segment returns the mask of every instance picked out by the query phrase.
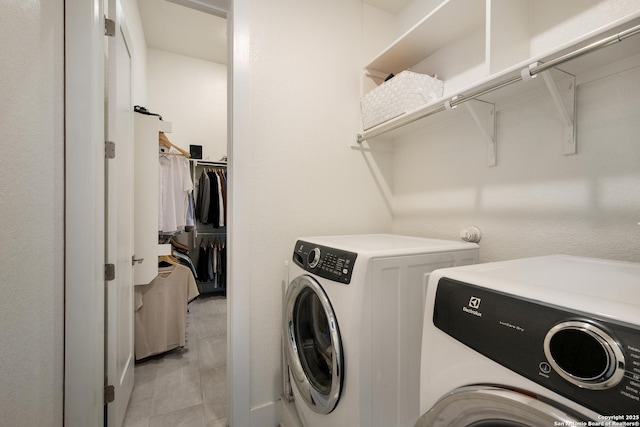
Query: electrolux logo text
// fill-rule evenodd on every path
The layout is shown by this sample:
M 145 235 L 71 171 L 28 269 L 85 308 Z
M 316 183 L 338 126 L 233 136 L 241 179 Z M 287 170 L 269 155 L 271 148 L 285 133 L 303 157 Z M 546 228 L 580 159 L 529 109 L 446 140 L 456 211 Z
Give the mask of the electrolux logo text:
M 470 299 L 467 308 L 466 306 L 462 307 L 462 311 L 466 313 L 471 314 L 478 317 L 482 317 L 482 313 L 478 311 L 476 311 L 480 308 L 481 299 L 477 297 L 473 296 Z

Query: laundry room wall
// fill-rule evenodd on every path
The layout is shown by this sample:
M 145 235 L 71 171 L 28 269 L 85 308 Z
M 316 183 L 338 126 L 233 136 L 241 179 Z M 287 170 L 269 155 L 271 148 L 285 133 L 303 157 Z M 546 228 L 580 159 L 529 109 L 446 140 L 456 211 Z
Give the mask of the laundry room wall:
M 218 161 L 227 154 L 227 65 L 155 49 L 147 49 L 147 78 L 148 109 L 162 115 L 164 120 L 172 122 L 172 132 L 168 136 L 172 142 L 188 151 L 190 145 L 201 145 L 203 149 L 203 159 Z
M 0 130 L 4 164 L 0 171 L 0 216 L 3 228 L 0 239 L 0 286 L 2 293 L 0 300 L 0 379 L 0 412 L 3 425 L 61 426 L 63 422 L 64 309 L 64 58 L 59 52 L 64 51 L 64 2 L 60 0 L 35 0 L 28 2 L 1 2 L 0 50 L 3 60 L 0 82 Z
M 236 272 L 249 270 L 229 286 L 250 286 L 250 402 L 254 415 L 273 410 L 281 393 L 281 303 L 285 261 L 290 261 L 295 239 L 300 236 L 391 231 L 390 212 L 361 153 L 351 148 L 360 126 L 359 101 L 362 72 L 362 3 L 358 0 L 298 1 L 276 0 L 270 1 L 248 0 L 250 13 L 247 21 L 236 23 L 248 29 L 248 38 L 238 38 L 239 53 L 247 62 L 246 75 L 234 75 L 234 85 L 245 89 L 246 104 L 234 106 L 248 115 L 234 135 L 233 167 L 240 178 L 234 184 L 234 191 L 247 207 L 241 211 L 234 211 L 234 221 L 239 230 L 233 241 Z M 253 417 L 258 425 L 274 425 L 268 421 Z M 248 43 L 247 51 L 242 50 L 242 43 Z
M 401 8 L 395 14 L 367 3 L 363 3 L 363 57 L 364 63 L 370 61 L 423 18 L 443 3 L 445 0 L 414 0 L 412 1 L 404 1 L 396 8 Z M 363 80 L 363 93 L 367 93 L 381 83 L 381 79 L 368 77 Z
M 422 18 L 430 13 L 444 2 L 446 0 L 412 0 L 394 16 L 393 23 L 393 27 L 394 38 L 387 44 L 389 44 L 407 31 L 422 19 Z
M 487 167 L 485 147 L 471 118 L 442 125 L 430 131 L 413 135 L 396 144 L 394 162 L 394 232 L 456 239 L 461 229 L 473 225 L 482 229 L 480 258 L 482 262 L 558 253 L 633 261 L 640 261 L 638 241 L 640 234 L 640 151 L 637 147 L 637 136 L 640 131 L 640 111 L 637 100 L 640 95 L 640 57 L 633 68 L 580 84 L 577 89 L 578 155 L 564 156 L 561 148 L 562 126 L 549 95 L 544 92 L 511 105 L 497 105 L 497 167 Z
M 394 28 L 395 22 L 395 15 L 365 3 L 363 3 L 363 40 L 367 40 L 363 45 L 363 59 L 367 60 L 374 57 L 398 37 Z
M 562 123 L 547 89 L 532 92 L 523 82 L 509 89 L 518 94 L 496 104 L 497 140 L 497 167 L 487 167 L 487 149 L 478 128 L 469 114 L 455 114 L 455 118 L 447 118 L 448 111 L 424 120 L 425 127 L 389 142 L 383 137 L 374 140 L 376 147 L 393 151 L 393 172 L 386 180 L 393 209 L 393 232 L 457 240 L 461 229 L 477 225 L 482 231 L 480 258 L 482 262 L 555 253 L 561 253 L 640 262 L 638 247 L 640 213 L 640 153 L 635 144 L 640 127 L 640 110 L 637 103 L 640 78 L 640 58 L 635 56 L 615 64 L 603 63 L 576 76 L 578 155 L 563 155 L 561 146 Z M 596 1 L 586 2 L 567 1 L 561 3 L 546 1 L 536 2 L 529 19 L 533 34 L 532 49 L 547 50 L 564 34 L 579 34 L 586 28 L 596 28 L 639 10 L 633 2 Z M 439 1 L 416 0 L 386 23 L 392 32 L 409 24 L 406 11 L 416 8 L 425 12 Z M 379 40 L 365 38 L 366 49 L 384 49 Z M 372 23 L 365 21 L 365 37 L 385 20 L 378 19 Z

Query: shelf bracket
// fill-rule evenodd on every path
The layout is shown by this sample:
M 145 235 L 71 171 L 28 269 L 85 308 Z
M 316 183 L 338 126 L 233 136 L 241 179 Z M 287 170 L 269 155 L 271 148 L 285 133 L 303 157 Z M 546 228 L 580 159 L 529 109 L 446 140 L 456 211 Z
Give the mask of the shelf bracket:
M 575 76 L 557 69 L 552 68 L 540 73 L 549 91 L 563 123 L 563 137 L 562 141 L 563 151 L 564 155 L 573 155 L 577 153 L 577 128 L 576 117 Z
M 487 166 L 496 166 L 497 162 L 496 137 L 495 104 L 494 104 L 474 99 L 471 99 L 464 102 L 475 123 L 479 128 L 484 141 L 487 143 Z

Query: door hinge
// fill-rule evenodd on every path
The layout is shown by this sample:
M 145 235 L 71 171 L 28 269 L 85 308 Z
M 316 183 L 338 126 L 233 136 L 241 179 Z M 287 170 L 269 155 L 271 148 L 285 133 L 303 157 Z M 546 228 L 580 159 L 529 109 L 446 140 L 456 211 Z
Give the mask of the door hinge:
M 110 37 L 114 37 L 116 33 L 116 24 L 114 20 L 109 19 L 105 17 L 105 22 L 104 35 Z
M 115 389 L 113 385 L 108 385 L 104 387 L 104 404 L 112 403 L 115 399 Z
M 105 158 L 108 159 L 114 159 L 116 154 L 115 149 L 116 151 L 115 142 L 109 141 L 105 141 Z
M 113 264 L 105 264 L 105 281 L 111 281 L 115 279 L 115 265 Z

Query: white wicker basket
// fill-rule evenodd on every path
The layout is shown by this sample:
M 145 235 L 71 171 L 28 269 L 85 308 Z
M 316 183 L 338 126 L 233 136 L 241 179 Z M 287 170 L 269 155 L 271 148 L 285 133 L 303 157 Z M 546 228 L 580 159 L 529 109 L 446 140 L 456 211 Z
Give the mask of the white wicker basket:
M 407 71 L 403 71 L 391 79 L 385 82 L 365 95 L 361 101 L 362 118 L 364 130 L 366 130 L 400 115 L 426 104 L 431 101 L 442 97 L 444 82 L 438 79 L 427 75 Z

